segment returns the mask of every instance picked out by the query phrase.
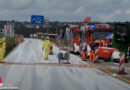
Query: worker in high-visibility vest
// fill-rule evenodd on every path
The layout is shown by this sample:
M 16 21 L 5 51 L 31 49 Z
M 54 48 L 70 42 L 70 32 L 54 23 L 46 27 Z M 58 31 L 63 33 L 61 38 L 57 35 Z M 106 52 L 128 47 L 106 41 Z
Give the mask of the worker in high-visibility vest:
M 42 34 L 41 39 L 44 40 L 44 36 Z
M 91 49 L 89 58 L 90 62 L 91 60 L 95 61 L 95 44 L 93 43 L 91 43 L 90 47 L 91 45 Z
M 52 44 L 50 40 L 49 41 L 49 37 L 46 37 L 45 41 L 43 43 L 43 48 L 45 48 L 45 55 L 44 59 L 47 60 L 48 60 L 48 56 L 50 52 L 50 47 L 52 47 Z
M 106 45 L 104 41 L 103 44 L 104 48 Z
M 2 43 L 2 39 L 0 39 L 0 62 L 3 62 L 3 58 L 4 56 Z

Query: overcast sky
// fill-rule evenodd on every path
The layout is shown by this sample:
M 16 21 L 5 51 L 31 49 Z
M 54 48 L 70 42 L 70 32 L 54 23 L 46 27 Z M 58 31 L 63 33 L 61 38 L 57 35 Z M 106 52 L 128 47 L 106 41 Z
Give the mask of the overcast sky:
M 90 16 L 92 19 L 92 21 L 100 21 L 104 22 L 111 21 L 130 21 L 130 0 L 0 0 L 0 20 L 9 20 L 26 21 L 30 21 L 31 14 L 32 15 L 43 15 L 51 21 L 82 21 L 86 16 Z

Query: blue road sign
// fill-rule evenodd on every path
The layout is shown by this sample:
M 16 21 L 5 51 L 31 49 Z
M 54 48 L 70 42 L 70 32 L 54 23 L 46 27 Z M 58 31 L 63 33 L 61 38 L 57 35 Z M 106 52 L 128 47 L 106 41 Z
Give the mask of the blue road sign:
M 37 25 L 41 25 L 44 24 L 44 16 L 36 15 L 32 15 L 31 18 L 31 24 Z

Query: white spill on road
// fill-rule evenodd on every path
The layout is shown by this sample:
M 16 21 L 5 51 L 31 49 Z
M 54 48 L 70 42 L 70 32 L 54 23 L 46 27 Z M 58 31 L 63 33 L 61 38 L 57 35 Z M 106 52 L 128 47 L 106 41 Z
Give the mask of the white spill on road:
M 130 90 L 130 85 L 107 74 L 95 68 L 87 68 L 71 67 L 67 67 L 49 66 L 45 66 L 39 65 L 41 66 L 35 65 L 30 66 L 26 65 L 2 65 L 0 68 L 0 75 L 2 78 L 4 83 L 7 83 L 12 84 L 16 87 L 17 87 L 21 90 Z M 36 39 L 24 39 L 26 40 L 22 43 L 9 54 L 5 59 L 5 61 L 10 62 L 15 62 L 34 63 L 40 63 L 45 62 L 44 57 L 44 51 L 42 51 L 42 45 L 43 41 Z M 59 49 L 58 48 L 54 46 L 53 50 L 55 54 L 56 55 L 49 55 L 49 61 L 47 62 L 52 63 L 50 62 L 58 63 L 57 57 L 56 56 L 59 51 Z M 80 58 L 74 55 L 71 55 L 70 62 L 73 64 L 78 64 L 85 63 L 80 60 Z
M 18 62 L 29 63 L 27 62 L 31 63 L 34 63 L 45 62 L 44 57 L 45 53 L 44 55 L 44 50 L 42 50 L 42 45 L 43 41 L 42 40 L 34 39 L 25 39 L 25 41 L 23 43 L 19 44 L 19 45 L 16 49 L 15 48 L 13 52 L 9 54 L 7 58 L 5 58 L 5 61 L 10 62 Z M 49 58 L 48 63 L 58 63 L 57 54 L 60 52 L 58 51 L 65 53 L 64 51 L 60 50 L 59 49 L 59 48 L 53 45 L 53 47 L 54 55 L 49 55 Z M 74 64 L 76 64 L 85 63 L 81 61 L 79 57 L 76 57 L 73 55 L 70 56 L 71 61 L 70 62 Z

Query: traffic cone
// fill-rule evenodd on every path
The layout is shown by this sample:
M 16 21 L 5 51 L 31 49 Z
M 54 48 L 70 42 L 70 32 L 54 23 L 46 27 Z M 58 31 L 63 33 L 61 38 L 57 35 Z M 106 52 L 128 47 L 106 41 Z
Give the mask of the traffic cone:
M 3 85 L 1 77 L 0 78 L 0 87 L 3 87 Z

